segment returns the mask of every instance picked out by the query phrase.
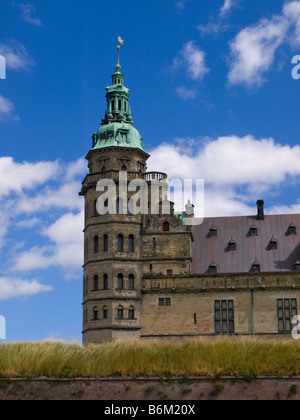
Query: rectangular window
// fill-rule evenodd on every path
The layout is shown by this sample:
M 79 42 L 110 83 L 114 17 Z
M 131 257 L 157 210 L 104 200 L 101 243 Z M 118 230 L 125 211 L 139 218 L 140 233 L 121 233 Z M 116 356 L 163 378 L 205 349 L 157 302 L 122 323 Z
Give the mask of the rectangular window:
M 290 333 L 292 330 L 292 320 L 297 314 L 297 299 L 278 299 L 277 301 L 278 319 L 278 329 L 279 333 Z
M 170 307 L 171 305 L 171 298 L 159 298 L 159 306 L 161 307 L 166 306 Z
M 215 315 L 215 334 L 235 334 L 234 309 L 234 301 L 228 301 L 222 300 L 224 301 L 215 301 L 215 307 L 214 305 Z
M 173 275 L 173 270 L 167 270 L 167 276 L 172 277 Z

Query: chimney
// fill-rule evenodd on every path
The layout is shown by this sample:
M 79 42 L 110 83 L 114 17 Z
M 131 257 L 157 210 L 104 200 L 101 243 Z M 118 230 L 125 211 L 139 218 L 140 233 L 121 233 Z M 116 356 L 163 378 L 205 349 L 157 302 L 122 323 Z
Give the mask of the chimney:
M 257 219 L 260 220 L 264 220 L 264 201 L 262 200 L 258 200 L 257 203 Z

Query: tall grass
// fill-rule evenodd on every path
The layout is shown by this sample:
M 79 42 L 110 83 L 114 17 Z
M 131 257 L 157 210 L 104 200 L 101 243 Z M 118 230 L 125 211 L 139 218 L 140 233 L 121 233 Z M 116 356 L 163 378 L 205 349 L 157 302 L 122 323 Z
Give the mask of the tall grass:
M 272 375 L 279 376 L 300 375 L 300 343 L 293 341 L 267 341 L 244 339 L 219 339 L 215 341 L 207 339 L 200 339 L 177 344 L 173 343 L 145 342 L 126 342 L 102 345 L 94 345 L 82 348 L 76 345 L 68 345 L 60 343 L 46 342 L 10 343 L 0 345 L 0 377 L 97 377 L 120 376 L 124 377 L 133 376 L 161 376 L 166 374 L 176 376 L 228 376 Z

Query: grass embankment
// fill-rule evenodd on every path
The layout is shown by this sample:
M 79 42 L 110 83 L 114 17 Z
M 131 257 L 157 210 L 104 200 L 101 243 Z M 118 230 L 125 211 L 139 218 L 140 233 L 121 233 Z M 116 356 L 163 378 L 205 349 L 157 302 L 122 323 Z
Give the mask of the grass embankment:
M 264 375 L 285 376 L 300 375 L 300 343 L 295 341 L 279 342 L 244 339 L 219 339 L 215 341 L 200 339 L 179 344 L 171 343 L 145 342 L 116 343 L 82 348 L 76 345 L 67 345 L 60 343 L 47 342 L 11 343 L 0 345 L 0 377 L 67 377 L 97 377 L 120 376 L 124 377 L 151 376 L 227 376 L 255 376 Z

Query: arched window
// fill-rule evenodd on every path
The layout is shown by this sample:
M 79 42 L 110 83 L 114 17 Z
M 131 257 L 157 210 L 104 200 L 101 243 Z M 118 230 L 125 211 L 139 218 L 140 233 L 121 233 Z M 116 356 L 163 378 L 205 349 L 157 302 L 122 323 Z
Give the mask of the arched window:
M 108 236 L 106 233 L 103 237 L 103 248 L 104 252 L 108 252 Z
M 124 236 L 121 234 L 119 234 L 118 237 L 118 252 L 123 252 L 124 248 Z
M 134 252 L 134 237 L 133 235 L 129 235 L 129 244 L 128 248 L 129 252 Z
M 94 253 L 98 253 L 99 251 L 99 240 L 98 236 L 95 236 L 94 239 Z
M 127 171 L 127 166 L 126 165 L 122 165 L 121 170 L 122 171 Z
M 103 308 L 103 319 L 108 319 L 108 309 L 105 305 Z
M 99 279 L 98 275 L 95 275 L 94 278 L 94 291 L 98 291 L 99 289 Z
M 99 216 L 99 214 L 97 208 L 97 200 L 94 200 L 94 217 Z
M 122 290 L 124 289 L 124 278 L 123 274 L 119 273 L 118 276 L 118 280 L 117 289 Z
M 125 214 L 124 210 L 123 209 L 123 199 L 119 197 L 117 200 L 117 214 L 120 215 Z
M 163 223 L 163 231 L 165 232 L 169 232 L 170 230 L 170 226 L 169 221 L 168 223 L 167 221 Z
M 93 320 L 95 321 L 99 320 L 99 312 L 97 307 L 94 307 L 93 312 Z
M 256 262 L 252 265 L 251 270 L 253 272 L 261 272 L 261 267 L 260 263 Z
M 134 290 L 135 288 L 135 279 L 133 274 L 130 274 L 128 280 L 128 284 L 129 290 Z
M 108 284 L 108 276 L 109 275 L 105 274 L 103 276 L 103 290 L 107 290 L 109 289 Z
M 131 320 L 135 319 L 135 311 L 133 306 L 130 306 L 129 309 L 128 314 L 128 318 Z
M 117 309 L 117 318 L 119 319 L 123 319 L 124 317 L 124 310 L 123 306 L 120 305 Z

